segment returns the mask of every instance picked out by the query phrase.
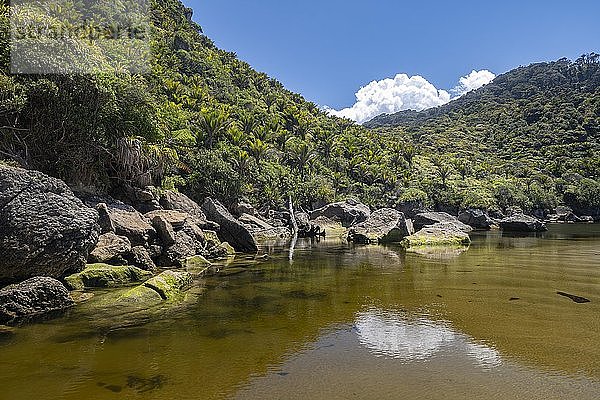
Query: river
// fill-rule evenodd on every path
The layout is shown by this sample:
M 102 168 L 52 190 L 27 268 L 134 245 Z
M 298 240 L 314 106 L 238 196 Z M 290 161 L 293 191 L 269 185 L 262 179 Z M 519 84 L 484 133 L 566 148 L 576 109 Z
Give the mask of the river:
M 445 399 L 600 399 L 600 225 L 553 225 L 546 234 L 525 237 L 505 236 L 498 232 L 475 233 L 470 248 L 408 254 L 396 246 L 354 246 L 341 240 L 299 241 L 291 262 L 285 244 L 263 247 L 271 256 L 262 261 L 239 257 L 234 268 L 198 282 L 181 302 L 135 313 L 101 305 L 117 293 L 97 291 L 94 298 L 55 318 L 19 326 L 14 334 L 0 336 L 0 399 Z M 557 291 L 587 298 L 589 303 L 577 303 Z

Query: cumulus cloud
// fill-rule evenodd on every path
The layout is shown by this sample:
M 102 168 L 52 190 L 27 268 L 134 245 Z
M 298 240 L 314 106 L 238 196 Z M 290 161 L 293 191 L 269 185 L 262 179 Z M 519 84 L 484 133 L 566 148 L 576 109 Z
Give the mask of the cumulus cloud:
M 475 90 L 489 83 L 495 78 L 495 74 L 487 70 L 476 71 L 474 70 L 469 74 L 460 78 L 459 83 L 456 87 L 451 90 L 452 94 L 456 97 L 459 97 L 473 90 Z
M 467 76 L 460 78 L 458 85 L 449 91 L 438 89 L 424 78 L 418 75 L 410 77 L 405 74 L 398 74 L 392 79 L 385 79 L 378 81 L 374 81 L 363 87 L 356 94 L 356 103 L 351 107 L 340 110 L 335 110 L 325 106 L 325 110 L 332 115 L 353 120 L 359 123 L 363 123 L 381 114 L 388 113 L 393 113 L 404 110 L 414 110 L 419 111 L 445 104 L 453 99 L 461 96 L 490 82 L 496 76 L 489 71 L 484 70 L 480 71 L 473 71 Z

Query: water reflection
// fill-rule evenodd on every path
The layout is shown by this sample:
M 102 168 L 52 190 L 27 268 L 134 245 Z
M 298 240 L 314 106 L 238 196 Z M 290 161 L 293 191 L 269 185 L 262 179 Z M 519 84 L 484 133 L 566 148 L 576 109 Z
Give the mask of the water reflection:
M 423 316 L 413 317 L 404 313 L 372 308 L 366 311 L 358 313 L 355 324 L 360 343 L 374 355 L 380 357 L 387 357 L 397 359 L 407 363 L 415 361 L 426 361 L 442 351 L 448 351 L 455 354 L 462 354 L 466 355 L 482 368 L 492 368 L 498 366 L 502 363 L 500 354 L 494 349 L 479 343 L 474 342 L 472 338 L 455 331 L 446 323 L 431 320 Z

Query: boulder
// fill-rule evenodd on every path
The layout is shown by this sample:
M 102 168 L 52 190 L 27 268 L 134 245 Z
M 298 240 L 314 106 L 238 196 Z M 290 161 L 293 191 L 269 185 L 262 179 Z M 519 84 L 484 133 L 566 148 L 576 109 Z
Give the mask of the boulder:
M 254 238 L 247 228 L 233 217 L 221 203 L 208 197 L 203 204 L 202 209 L 207 218 L 219 224 L 220 229 L 217 233 L 220 240 L 230 243 L 236 251 L 251 253 L 256 253 L 258 250 L 258 246 Z
M 95 206 L 100 215 L 100 219 L 103 233 L 113 232 L 120 236 L 124 236 L 128 238 L 133 246 L 144 245 L 156 237 L 156 232 L 147 219 L 132 207 L 112 199 L 112 203 L 99 203 Z
M 68 290 L 58 281 L 49 277 L 34 277 L 21 283 L 8 286 L 0 290 L 0 324 L 4 324 L 18 318 L 38 315 L 65 309 L 74 305 L 74 301 L 70 296 Z
M 176 239 L 175 232 L 172 225 L 163 216 L 157 215 L 152 218 L 152 225 L 157 232 L 160 239 L 163 245 L 167 247 L 172 245 L 176 243 Z
M 449 223 L 455 225 L 456 228 L 461 231 L 467 233 L 471 232 L 473 229 L 469 226 L 465 224 L 460 221 L 455 217 L 449 214 L 442 212 L 427 212 L 425 213 L 420 213 L 415 216 L 413 223 L 416 230 L 439 223 Z
M 400 243 L 405 237 L 414 233 L 411 219 L 406 219 L 403 213 L 393 209 L 384 208 L 373 212 L 367 220 L 352 227 L 349 232 L 348 236 L 348 240 L 352 242 L 365 244 L 374 243 Z
M 405 238 L 402 243 L 404 247 L 408 249 L 417 247 L 436 246 L 462 246 L 469 245 L 471 241 L 469 235 L 451 224 L 444 223 L 442 224 L 436 224 L 423 228 L 414 234 Z
M 480 209 L 468 209 L 461 212 L 458 216 L 458 220 L 463 223 L 470 226 L 475 229 L 484 230 L 488 230 L 492 228 L 493 222 L 486 212 Z
M 257 217 L 249 214 L 244 213 L 237 219 L 247 227 L 253 232 L 273 229 L 274 227 L 268 223 Z
M 541 221 L 533 217 L 522 214 L 518 214 L 506 218 L 500 221 L 500 230 L 507 232 L 542 232 L 547 231 L 546 225 Z
M 192 216 L 199 227 L 204 230 L 219 230 L 218 224 L 212 221 L 208 221 L 202 209 L 198 204 L 188 197 L 185 194 L 173 191 L 165 191 L 160 198 L 160 205 L 166 210 L 180 211 Z
M 90 264 L 81 272 L 69 276 L 65 278 L 65 284 L 71 290 L 82 290 L 85 288 L 106 288 L 123 286 L 138 282 L 142 282 L 150 278 L 152 274 L 139 268 L 131 266 L 113 266 L 105 264 Z
M 140 246 L 135 246 L 125 255 L 125 259 L 129 265 L 131 265 L 147 271 L 155 271 L 157 267 L 156 266 L 148 249 L 144 247 Z
M 584 216 L 580 217 L 582 223 L 594 224 L 594 218 L 591 216 Z
M 172 300 L 192 284 L 192 277 L 190 273 L 183 271 L 179 272 L 173 271 L 166 271 L 142 284 L 158 293 L 163 300 Z
M 323 217 L 341 222 L 344 227 L 348 227 L 366 221 L 371 214 L 369 207 L 355 200 L 350 199 L 343 202 L 329 204 L 319 209 L 315 210 L 310 213 L 310 219 L 314 220 L 318 218 Z
M 239 201 L 241 202 L 236 202 L 231 208 L 232 214 L 238 217 L 238 218 L 244 214 L 247 214 L 253 216 L 257 216 L 257 212 L 255 208 L 250 204 L 249 203 L 244 201 Z
M 125 263 L 125 257 L 132 249 L 131 244 L 128 238 L 114 234 L 113 231 L 105 234 L 100 235 L 98 242 L 94 250 L 90 253 L 89 260 L 92 263 L 98 263 L 121 264 Z
M 96 244 L 100 229 L 98 222 L 98 213 L 83 204 L 72 192 L 64 182 L 38 172 L 0 165 L 0 281 L 13 282 L 37 276 L 61 277 L 66 271 L 78 271 L 84 267 L 90 252 Z

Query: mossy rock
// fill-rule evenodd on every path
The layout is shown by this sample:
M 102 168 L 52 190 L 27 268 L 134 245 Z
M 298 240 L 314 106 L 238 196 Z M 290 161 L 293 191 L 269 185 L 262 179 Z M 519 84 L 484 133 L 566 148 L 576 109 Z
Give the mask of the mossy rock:
M 420 247 L 439 246 L 468 246 L 471 242 L 470 237 L 466 233 L 456 230 L 437 228 L 431 227 L 427 227 L 412 235 L 407 237 L 402 241 L 402 245 L 407 249 Z
M 222 252 L 228 255 L 226 256 L 235 256 L 236 252 L 234 248 L 228 243 L 226 242 L 222 242 L 218 247 L 224 251 Z
M 107 288 L 123 286 L 144 281 L 152 277 L 152 273 L 133 266 L 113 266 L 105 264 L 89 264 L 83 271 L 65 278 L 65 283 L 68 289 L 73 290 L 82 290 L 86 288 Z
M 143 285 L 140 285 L 128 291 L 120 297 L 119 296 L 118 302 L 122 304 L 138 304 L 149 305 L 159 303 L 163 301 L 163 299 L 160 294 L 156 291 L 150 288 Z
M 197 277 L 205 275 L 209 271 L 213 264 L 207 260 L 202 256 L 198 255 L 191 257 L 187 258 L 183 263 L 184 266 L 187 272 Z
M 216 232 L 209 230 L 205 230 L 203 231 L 205 240 L 210 243 L 212 242 L 215 245 L 219 245 L 221 242 Z
M 158 293 L 163 300 L 170 300 L 175 298 L 182 293 L 181 292 L 192 284 L 192 277 L 190 273 L 182 271 L 165 271 L 159 275 L 145 282 L 142 286 L 153 290 Z

